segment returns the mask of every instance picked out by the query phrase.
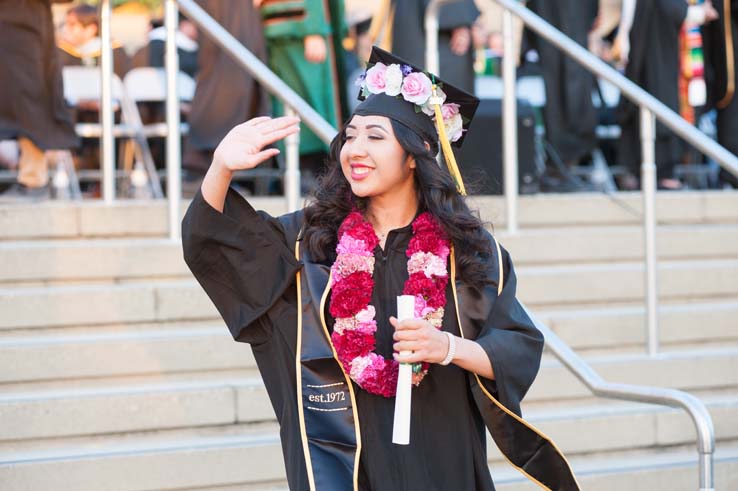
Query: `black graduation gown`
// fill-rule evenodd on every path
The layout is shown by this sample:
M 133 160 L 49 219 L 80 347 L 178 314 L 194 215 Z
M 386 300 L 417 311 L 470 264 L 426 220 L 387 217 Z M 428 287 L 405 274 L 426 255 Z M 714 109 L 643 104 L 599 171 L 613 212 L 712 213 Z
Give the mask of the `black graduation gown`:
M 546 89 L 546 104 L 544 110 L 544 120 L 546 131 L 546 137 L 564 162 L 575 162 L 590 154 L 597 144 L 596 135 L 597 115 L 591 96 L 596 84 L 594 75 L 550 43 L 538 36 L 531 34 L 530 38 L 539 55 Z M 533 0 L 528 3 L 529 8 L 582 46 L 587 47 L 588 35 L 598 11 L 598 2 L 594 0 Z
M 679 113 L 678 75 L 679 71 L 679 36 L 682 24 L 687 14 L 687 3 L 683 0 L 638 0 L 630 33 L 630 53 L 625 75 L 674 111 Z M 624 97 L 621 97 L 618 109 L 618 120 L 621 126 L 621 136 L 618 146 L 618 156 L 619 164 L 629 168 L 636 176 L 640 175 L 640 166 L 642 161 L 640 139 L 640 119 L 639 108 Z M 672 177 L 674 167 L 680 156 L 682 146 L 677 136 L 661 124 L 656 123 L 656 164 L 659 179 Z
M 474 50 L 471 44 L 467 53 L 461 56 L 454 54 L 450 48 L 451 33 L 454 28 L 466 26 L 470 27 L 480 14 L 473 0 L 464 0 L 441 7 L 439 14 L 439 37 L 438 41 L 439 53 L 439 76 L 446 82 L 470 93 L 474 93 Z M 392 5 L 395 9 L 392 26 L 392 53 L 401 58 L 419 67 L 426 67 L 425 52 L 425 40 L 424 17 L 429 0 L 395 0 Z
M 199 40 L 197 85 L 188 119 L 190 127 L 183 164 L 186 168 L 204 173 L 210 165 L 210 157 L 200 158 L 189 153 L 199 151 L 212 151 L 234 126 L 254 117 L 268 113 L 268 101 L 264 92 L 253 77 L 234 60 L 208 36 L 202 35 Z M 241 43 L 262 61 L 266 61 L 266 51 L 260 17 L 251 0 L 234 0 L 226 2 L 221 0 L 197 0 L 199 5 Z
M 728 78 L 732 76 L 735 85 L 738 89 L 738 42 L 738 1 L 731 0 L 729 15 L 725 15 L 724 9 L 726 0 L 713 0 L 713 6 L 720 15 L 719 20 L 702 25 L 703 42 L 705 62 L 705 75 L 707 87 L 707 109 L 717 109 L 717 118 L 716 122 L 718 142 L 731 152 L 738 155 L 738 94 L 734 93 L 732 97 L 726 98 L 726 94 L 728 86 Z M 730 27 L 732 38 L 732 61 L 727 58 L 727 27 Z M 725 179 L 731 181 L 738 187 L 738 177 L 728 175 L 725 171 Z M 732 62 L 732 71 L 727 68 Z
M 61 70 L 55 44 L 53 19 L 49 0 L 22 0 L 16 1 L 2 0 L 0 7 L 0 140 L 27 137 L 42 150 L 67 149 L 77 146 L 78 142 L 72 121 L 72 115 L 64 100 Z
M 452 260 L 443 329 L 477 340 L 489 356 L 497 379 L 491 382 L 452 366 L 434 366 L 414 394 L 410 448 L 399 448 L 391 444 L 391 411 L 395 401 L 364 393 L 342 371 L 329 340 L 330 319 L 327 310 L 330 264 L 313 262 L 297 240 L 302 226 L 302 211 L 276 218 L 256 211 L 231 188 L 227 193 L 223 214 L 214 209 L 197 192 L 182 222 L 182 239 L 185 262 L 218 309 L 235 340 L 250 343 L 279 423 L 287 476 L 291 490 L 403 490 L 430 489 L 493 490 L 486 462 L 482 422 L 490 429 L 497 443 L 515 466 L 551 489 L 570 490 L 579 489 L 568 465 L 554 444 L 520 418 L 520 402 L 538 372 L 543 339 L 515 298 L 516 279 L 508 253 L 489 258 L 489 273 L 498 279 L 503 264 L 503 289 L 493 285 L 480 291 L 455 280 L 455 266 Z M 375 265 L 375 303 L 378 321 L 394 313 L 394 301 L 407 273 L 404 253 L 409 235 L 408 228 L 396 230 Z M 386 356 L 392 351 L 390 324 L 379 322 L 378 349 Z

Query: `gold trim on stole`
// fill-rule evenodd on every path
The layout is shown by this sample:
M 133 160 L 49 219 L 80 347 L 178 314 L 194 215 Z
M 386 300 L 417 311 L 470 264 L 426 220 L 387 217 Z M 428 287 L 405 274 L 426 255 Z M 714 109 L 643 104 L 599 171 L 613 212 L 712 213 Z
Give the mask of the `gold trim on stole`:
M 306 431 L 306 426 L 304 417 L 304 413 L 302 387 L 301 352 L 302 340 L 302 306 L 301 283 L 301 270 L 298 270 L 296 274 L 297 306 L 297 326 L 296 363 L 296 379 L 298 411 L 300 431 L 310 490 L 314 491 L 316 490 Z M 300 260 L 299 241 L 295 244 L 295 256 L 298 261 Z
M 296 274 L 297 292 L 297 325 L 296 370 L 297 393 L 300 428 L 302 442 L 309 483 L 311 491 L 316 490 L 314 477 L 310 455 L 305 423 L 302 396 L 301 348 L 302 336 L 302 307 L 301 284 L 301 274 L 299 270 Z M 358 491 L 358 478 L 361 449 L 361 435 L 355 395 L 351 379 L 346 373 L 333 345 L 325 320 L 325 302 L 331 289 L 332 273 L 320 300 L 320 321 L 336 362 L 341 369 L 347 384 L 351 399 L 356 442 L 356 448 L 353 473 L 353 490 Z M 300 261 L 299 246 L 299 241 L 295 241 L 295 258 Z
M 568 467 L 579 489 L 581 488 L 572 469 L 568 461 L 562 452 L 556 445 L 553 440 L 500 403 L 497 399 L 488 392 L 476 373 L 471 372 L 474 376 L 483 393 L 499 408 L 519 422 L 523 424 L 530 429 L 549 442 L 560 455 Z M 457 321 L 462 339 L 466 339 L 463 330 L 460 317 L 457 292 L 455 283 L 456 275 L 455 251 L 452 245 L 450 253 L 450 279 L 456 312 Z M 523 469 L 514 464 L 502 451 L 503 456 L 511 466 L 515 468 L 530 480 L 542 488 L 549 491 L 553 491 L 529 474 Z M 494 239 L 498 255 L 498 260 L 500 271 L 498 290 L 498 296 L 502 291 L 503 279 L 502 258 L 500 247 L 496 239 Z
M 328 282 L 321 299 L 320 306 L 320 317 L 322 326 L 335 359 L 344 375 L 350 394 L 352 405 L 352 409 L 354 420 L 355 435 L 357 447 L 355 455 L 353 478 L 353 487 L 354 491 L 358 491 L 358 479 L 359 465 L 361 450 L 361 434 L 355 395 L 352 382 L 349 376 L 345 371 L 343 365 L 340 361 L 328 331 L 325 319 L 325 303 L 332 286 L 332 272 L 329 276 Z

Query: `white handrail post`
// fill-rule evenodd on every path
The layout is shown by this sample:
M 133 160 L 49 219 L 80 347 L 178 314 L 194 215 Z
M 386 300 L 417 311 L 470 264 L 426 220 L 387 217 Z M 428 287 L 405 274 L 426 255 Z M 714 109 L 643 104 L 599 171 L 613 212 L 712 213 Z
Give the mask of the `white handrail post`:
M 298 210 L 300 203 L 300 186 L 301 180 L 299 164 L 300 157 L 299 150 L 299 132 L 289 136 L 285 139 L 286 153 L 286 162 L 284 191 L 287 203 L 288 212 L 292 212 Z M 285 116 L 296 116 L 296 113 L 292 107 L 285 105 Z
M 440 5 L 445 2 L 441 0 L 431 1 L 427 8 L 424 20 L 425 40 L 426 52 L 425 50 L 426 71 L 436 75 L 440 77 L 439 62 L 438 39 L 438 33 L 439 29 L 438 16 Z
M 165 7 L 166 47 L 165 65 L 166 69 L 166 83 L 167 87 L 166 102 L 167 140 L 166 146 L 167 164 L 167 190 L 169 238 L 174 241 L 179 240 L 181 234 L 180 225 L 181 174 L 180 117 L 179 98 L 177 80 L 179 69 L 179 63 L 176 42 L 176 33 L 178 25 L 178 13 L 176 0 L 166 0 Z
M 100 159 L 102 166 L 102 193 L 105 204 L 111 204 L 115 198 L 115 185 L 116 177 L 115 172 L 114 149 L 113 122 L 112 95 L 112 73 L 113 69 L 112 62 L 111 19 L 111 9 L 110 0 L 102 0 L 100 10 L 101 32 L 101 61 L 100 65 L 101 79 L 100 121 L 102 129 L 102 136 L 100 144 Z
M 656 239 L 655 235 L 656 219 L 655 205 L 656 185 L 655 128 L 655 121 L 653 113 L 641 105 L 640 112 L 640 131 L 642 150 L 641 180 L 644 214 L 644 228 L 646 271 L 645 285 L 646 290 L 647 330 L 647 350 L 649 355 L 654 356 L 659 352 L 658 310 L 656 256 Z
M 503 36 L 504 44 L 503 67 L 503 81 L 504 85 L 503 102 L 503 143 L 504 165 L 504 189 L 506 201 L 506 216 L 508 233 L 515 234 L 518 230 L 518 167 L 517 134 L 516 80 L 516 66 L 514 56 L 514 35 L 513 14 L 506 8 L 503 13 Z

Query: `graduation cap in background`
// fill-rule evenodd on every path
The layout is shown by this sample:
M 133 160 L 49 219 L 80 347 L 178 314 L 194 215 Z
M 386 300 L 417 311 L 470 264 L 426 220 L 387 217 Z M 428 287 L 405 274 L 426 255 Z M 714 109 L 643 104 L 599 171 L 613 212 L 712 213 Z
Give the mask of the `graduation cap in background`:
M 428 73 L 390 53 L 374 46 L 365 72 L 357 82 L 361 87 L 358 98 L 362 101 L 353 112 L 358 115 L 377 115 L 389 117 L 409 127 L 427 141 L 440 144 L 446 163 L 460 193 L 466 195 L 464 185 L 450 145 L 460 147 L 480 100 L 464 91 L 444 82 L 433 74 Z M 443 120 L 443 124 L 436 123 Z

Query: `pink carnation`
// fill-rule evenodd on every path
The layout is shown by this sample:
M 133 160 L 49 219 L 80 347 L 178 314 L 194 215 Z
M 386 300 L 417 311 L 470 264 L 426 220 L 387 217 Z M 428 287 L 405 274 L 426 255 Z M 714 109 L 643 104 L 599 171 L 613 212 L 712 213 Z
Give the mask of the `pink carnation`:
M 355 317 L 358 322 L 369 322 L 375 319 L 376 312 L 374 306 L 368 305 L 366 308 L 357 313 Z
M 339 254 L 332 267 L 332 271 L 335 276 L 345 277 L 353 273 L 362 271 L 370 273 L 373 271 L 375 259 L 373 256 L 361 255 L 354 253 L 347 253 L 343 254 Z M 349 249 L 353 248 L 353 244 L 344 248 Z M 347 234 L 345 237 L 351 238 Z
M 411 274 L 419 272 L 423 272 L 427 277 L 436 276 L 447 276 L 446 265 L 446 261 L 441 259 L 440 257 L 430 253 L 421 252 L 417 252 L 413 254 L 408 262 L 408 272 Z
M 423 72 L 412 72 L 404 78 L 401 92 L 404 99 L 409 102 L 419 105 L 425 104 L 430 96 L 432 91 L 432 85 L 430 80 Z
M 347 234 L 343 234 L 337 246 L 336 252 L 339 256 L 344 255 L 350 255 L 373 256 L 373 246 L 370 250 L 367 243 L 364 240 L 358 239 Z
M 336 350 L 340 357 L 341 361 L 345 365 L 358 356 L 365 356 L 374 350 L 375 346 L 375 342 L 374 335 L 354 330 L 346 330 L 342 335 L 335 332 L 331 335 L 331 339 Z
M 364 272 L 358 272 L 347 276 L 334 284 L 331 294 L 331 299 L 329 311 L 334 318 L 351 317 L 366 307 L 371 299 L 371 295 L 374 284 L 370 273 Z
M 437 309 L 429 306 L 422 295 L 415 295 L 414 312 L 416 318 L 425 319 Z
M 370 92 L 376 94 L 384 93 L 386 88 L 386 74 L 387 66 L 380 62 L 378 62 L 366 72 L 365 85 Z

